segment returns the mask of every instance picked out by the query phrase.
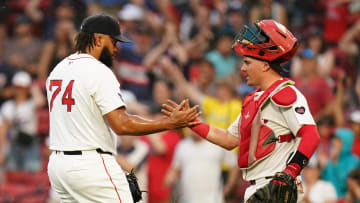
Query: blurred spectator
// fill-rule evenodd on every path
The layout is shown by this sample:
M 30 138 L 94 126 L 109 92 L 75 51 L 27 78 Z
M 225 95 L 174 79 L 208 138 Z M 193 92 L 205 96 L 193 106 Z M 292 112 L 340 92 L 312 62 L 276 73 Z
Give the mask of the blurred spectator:
M 55 28 L 55 38 L 46 42 L 43 47 L 39 62 L 38 73 L 38 78 L 45 81 L 49 74 L 52 70 L 60 61 L 71 53 L 73 49 L 74 45 L 74 39 L 76 32 L 74 23 L 68 20 L 61 20 L 57 22 Z
M 181 139 L 180 133 L 173 130 L 163 132 L 150 135 L 144 137 L 145 141 L 149 144 L 150 148 L 150 152 L 148 160 L 148 193 L 149 203 L 171 203 L 171 191 L 170 187 L 164 185 L 164 182 L 166 173 L 170 167 L 173 157 L 174 152 L 177 145 Z M 158 113 L 157 115 L 153 115 L 153 117 L 160 117 L 164 115 Z
M 214 85 L 215 75 L 215 71 L 213 66 L 212 63 L 204 59 L 202 59 L 194 65 L 191 68 L 189 72 L 189 82 L 193 83 L 198 89 L 206 95 L 214 95 L 215 89 Z
M 196 36 L 203 36 L 206 44 L 209 42 L 205 39 L 214 39 L 214 35 L 212 31 L 213 21 L 211 21 L 211 10 L 204 2 L 198 1 L 194 1 L 194 3 L 192 3 L 192 8 L 194 15 L 194 21 L 189 29 L 189 37 L 192 38 Z
M 332 49 L 327 48 L 327 44 L 325 40 L 323 38 L 321 31 L 315 28 L 311 30 L 310 30 L 307 36 L 306 42 L 305 46 L 311 49 L 316 57 L 318 62 L 318 72 L 320 76 L 326 78 L 330 77 L 333 69 L 335 65 L 335 57 L 333 52 Z
M 143 142 L 138 139 L 138 137 L 132 136 L 121 136 L 117 147 L 117 160 L 120 165 L 122 169 L 128 172 L 134 171 L 138 179 L 139 186 L 142 191 L 147 191 L 147 183 L 148 185 L 147 176 L 148 178 L 147 169 L 147 159 L 149 151 L 149 147 Z M 146 193 L 142 193 L 142 200 L 138 203 L 146 203 L 148 198 Z
M 350 118 L 351 126 L 351 130 L 353 131 L 355 138 L 354 137 L 354 142 L 352 148 L 352 153 L 358 157 L 359 159 L 360 157 L 360 110 L 356 110 L 352 112 L 351 111 Z
M 324 181 L 320 179 L 320 175 L 321 171 L 320 166 L 317 161 L 315 156 L 313 156 L 310 160 L 308 165 L 304 168 L 303 174 L 304 182 L 305 194 L 303 200 L 304 203 L 336 203 L 337 199 L 337 197 L 335 189 L 333 185 L 329 182 Z
M 48 9 L 51 3 L 51 1 L 47 0 L 27 0 L 25 1 L 8 1 L 8 5 L 11 10 L 11 14 L 8 17 L 10 22 L 12 22 L 12 19 L 18 17 L 18 15 L 22 15 L 25 14 L 30 17 L 31 20 L 36 23 L 39 23 L 43 21 L 45 16 L 44 17 L 44 12 Z
M 165 22 L 164 29 L 164 33 L 161 42 L 157 45 L 147 54 L 145 59 L 144 60 L 144 65 L 147 69 L 151 69 L 155 67 L 154 66 L 158 65 L 157 63 L 163 54 L 168 56 L 175 61 L 181 66 L 185 65 L 188 61 L 188 56 L 184 47 L 179 41 L 178 30 L 177 26 L 174 23 L 170 22 Z
M 339 49 L 347 55 L 354 59 L 357 65 L 356 75 L 358 76 L 360 73 L 360 60 L 359 56 L 360 50 L 359 52 L 360 43 L 359 39 L 360 35 L 360 20 L 359 20 L 349 29 L 348 29 L 341 39 L 339 43 Z
M 197 77 L 200 77 L 200 68 L 204 63 L 204 57 L 205 53 L 204 53 L 207 48 L 207 44 L 203 42 L 207 39 L 203 34 L 205 33 L 201 33 L 193 40 L 189 41 L 184 45 L 187 53 L 188 55 L 188 62 L 183 68 L 183 73 L 187 80 L 189 80 L 193 81 L 194 79 L 197 80 Z M 211 71 L 211 77 L 208 78 L 204 78 L 211 82 L 215 77 L 215 73 L 214 68 L 212 64 L 210 64 L 212 70 Z M 210 62 L 206 60 L 206 61 L 210 63 Z
M 317 123 L 317 126 L 320 137 L 320 141 L 319 145 L 317 149 L 317 157 L 319 160 L 319 162 L 325 163 L 322 165 L 325 165 L 329 156 L 330 156 L 331 140 L 335 126 L 335 124 L 333 116 L 327 115 L 326 116 L 322 116 Z
M 353 132 L 351 130 L 343 128 L 339 128 L 335 131 L 335 135 L 332 140 L 330 156 L 328 161 L 324 167 L 321 176 L 324 180 L 332 183 L 335 187 L 337 195 L 340 198 L 344 197 L 347 191 L 346 180 L 349 173 L 354 169 L 360 165 L 359 159 L 351 153 L 351 148 L 353 144 L 354 138 Z
M 39 39 L 35 38 L 32 34 L 32 22 L 27 16 L 23 15 L 17 18 L 15 24 L 15 35 L 9 41 L 6 45 L 4 49 L 4 57 L 6 61 L 10 66 L 19 70 L 24 70 L 36 76 L 38 69 L 37 65 L 39 60 L 40 52 L 41 54 L 42 43 Z
M 318 64 L 317 59 L 314 53 L 311 49 L 304 49 L 300 54 L 302 66 L 301 73 L 300 77 L 295 78 L 295 86 L 303 93 L 306 98 L 310 108 L 310 110 L 316 121 L 323 115 L 328 114 L 332 111 L 332 104 L 334 97 L 331 89 L 324 78 L 320 77 L 318 73 Z
M 233 37 L 229 35 L 224 35 L 220 37 L 219 38 L 216 43 L 216 49 L 209 52 L 206 55 L 207 60 L 213 63 L 215 70 L 217 79 L 218 78 L 220 78 L 228 76 L 232 74 L 236 71 L 237 58 L 236 57 L 232 51 L 231 46 L 233 42 Z
M 13 76 L 15 72 L 15 70 L 8 65 L 5 60 L 4 53 L 5 48 L 9 42 L 8 41 L 8 34 L 7 25 L 5 24 L 0 23 L 0 105 L 2 104 L 4 100 L 8 99 L 11 95 L 11 88 L 9 88 L 11 85 L 11 79 Z
M 7 25 L 5 24 L 0 23 L 0 64 L 2 64 L 4 59 L 3 58 L 3 54 L 5 46 L 8 41 L 8 34 Z
M 249 16 L 250 16 L 250 22 L 253 23 L 259 20 L 268 19 L 273 19 L 286 26 L 288 25 L 287 12 L 285 8 L 282 4 L 277 1 L 269 0 L 259 0 L 257 5 L 251 8 Z
M 289 24 L 292 28 L 292 31 L 294 31 L 296 36 L 302 36 L 304 32 L 303 32 L 306 28 L 310 26 L 314 26 L 319 27 L 318 22 L 322 23 L 323 14 L 320 9 L 318 5 L 322 1 L 304 0 L 292 0 L 288 1 L 282 1 L 286 8 L 288 16 L 289 16 Z
M 160 112 L 161 108 L 162 108 L 162 104 L 167 103 L 167 100 L 173 98 L 173 94 L 170 83 L 167 80 L 163 79 L 156 79 L 154 82 L 153 87 L 152 98 L 153 98 L 151 103 L 149 103 L 150 109 L 152 113 L 156 113 Z
M 146 55 L 153 47 L 153 40 L 152 31 L 150 27 L 145 24 L 136 25 L 136 29 L 133 37 L 134 47 L 121 47 L 121 51 L 116 56 L 113 68 L 115 73 L 121 82 L 121 88 L 131 91 L 135 94 L 137 99 L 141 102 L 149 102 L 151 99 L 151 82 L 146 68 L 144 67 L 143 62 Z
M 247 22 L 247 17 L 246 13 L 248 8 L 247 7 L 244 2 L 238 1 L 231 1 L 233 2 L 229 4 L 229 7 L 227 11 L 227 17 L 226 22 L 224 26 L 225 28 L 228 27 L 224 33 L 232 33 L 233 35 L 238 33 L 241 29 L 243 25 Z
M 326 11 L 325 15 L 324 24 L 324 37 L 326 41 L 332 45 L 336 45 L 336 44 L 341 38 L 346 31 L 347 30 L 348 20 L 349 13 L 348 8 L 349 1 L 333 0 L 323 0 L 322 2 L 324 5 Z
M 4 165 L 6 160 L 7 142 L 6 127 L 3 119 L 0 113 L 0 186 L 4 181 Z
M 1 108 L 1 113 L 3 117 L 6 131 L 9 136 L 9 146 L 10 146 L 6 162 L 7 169 L 12 170 L 16 170 L 37 171 L 41 169 L 40 154 L 40 141 L 37 135 L 37 125 L 36 114 L 36 110 L 45 104 L 45 98 L 40 91 L 38 87 L 34 86 L 31 86 L 31 78 L 29 74 L 25 72 L 19 72 L 12 78 L 12 85 L 16 88 L 15 92 L 14 99 L 6 101 Z
M 162 63 L 163 63 L 162 67 L 167 76 L 173 81 L 181 96 L 185 97 L 189 97 L 192 102 L 199 104 L 203 113 L 203 116 L 206 122 L 212 125 L 226 129 L 230 124 L 234 121 L 241 110 L 241 101 L 237 100 L 234 96 L 235 91 L 234 86 L 232 83 L 231 78 L 224 78 L 216 80 L 215 84 L 215 88 L 214 95 L 206 95 L 198 89 L 192 84 L 186 81 L 184 77 L 179 70 L 177 66 L 166 59 L 163 59 Z
M 353 109 L 357 109 L 360 108 L 360 76 L 359 74 L 356 78 L 355 84 L 353 88 L 353 89 L 349 90 L 351 91 L 351 99 L 353 103 L 353 107 L 354 106 L 356 107 Z
M 115 16 L 117 11 L 121 8 L 122 4 L 126 3 L 129 1 L 127 0 L 82 0 L 87 4 L 88 8 L 93 7 L 100 7 L 100 9 L 109 14 L 113 16 Z M 89 13 L 89 15 L 93 15 L 96 13 Z M 91 10 L 90 8 L 89 10 Z
M 145 116 L 149 115 L 150 109 L 150 107 L 149 106 L 139 102 L 133 92 L 126 90 L 121 89 L 121 93 L 126 105 L 127 110 L 131 113 L 139 115 Z
M 174 201 L 181 203 L 223 203 L 225 196 L 229 195 L 235 184 L 237 179 L 238 169 L 235 154 L 206 141 L 195 133 L 189 132 L 191 134 L 180 142 L 176 149 L 172 165 L 167 174 L 165 181 L 166 185 L 174 186 L 176 182 L 179 182 L 179 187 L 177 192 L 179 198 Z M 231 168 L 228 180 L 225 184 L 222 183 L 221 172 L 221 167 L 224 162 Z
M 142 8 L 136 5 L 132 4 L 126 4 L 118 11 L 117 15 L 120 21 L 121 25 L 121 32 L 130 37 L 130 38 L 135 34 L 136 26 L 141 22 L 144 20 L 144 12 Z
M 166 173 L 170 166 L 172 161 L 174 152 L 177 145 L 181 139 L 181 136 L 179 132 L 174 130 L 170 130 L 168 131 L 160 132 L 143 137 L 143 140 L 149 145 L 150 149 L 150 153 L 148 159 L 148 193 L 149 203 L 170 203 L 171 197 L 171 191 L 170 187 L 164 186 L 164 182 Z M 169 85 L 166 81 L 160 79 L 155 81 L 153 91 L 153 101 L 151 104 L 151 109 L 152 115 L 150 115 L 152 119 L 160 118 L 164 115 L 160 114 L 161 104 L 166 103 L 167 100 L 172 98 L 172 92 Z
M 58 22 L 61 21 L 68 21 L 72 22 L 75 26 L 73 26 L 77 28 L 79 27 L 81 23 L 83 18 L 86 17 L 86 6 L 83 1 L 84 0 L 52 0 L 52 5 L 50 9 L 46 12 L 47 16 L 44 20 L 45 20 L 44 25 L 44 38 L 47 40 L 51 40 L 55 38 L 56 38 L 56 27 Z
M 355 169 L 348 174 L 347 181 L 348 191 L 346 195 L 344 203 L 359 203 L 360 201 L 360 168 L 357 168 Z

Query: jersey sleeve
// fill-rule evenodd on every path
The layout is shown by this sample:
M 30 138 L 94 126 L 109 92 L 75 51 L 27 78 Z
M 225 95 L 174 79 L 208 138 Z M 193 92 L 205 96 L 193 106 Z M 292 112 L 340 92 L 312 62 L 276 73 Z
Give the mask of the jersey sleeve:
M 232 124 L 228 127 L 227 131 L 234 136 L 239 138 L 240 137 L 239 126 L 239 122 L 241 118 L 241 114 L 238 115 L 238 116 Z
M 96 81 L 93 87 L 91 95 L 92 95 L 101 112 L 102 116 L 120 107 L 125 106 L 124 100 L 120 90 L 120 84 L 111 70 L 107 68 L 105 70 L 101 67 L 103 71 L 102 72 L 97 74 L 101 74 L 101 77 L 97 76 Z
M 280 111 L 282 112 L 283 116 L 286 121 L 291 132 L 295 135 L 296 135 L 298 131 L 302 126 L 307 124 L 310 125 L 315 125 L 315 122 L 312 116 L 306 100 L 302 93 L 298 90 L 295 87 L 294 89 L 296 92 L 297 96 L 297 100 L 289 107 L 283 108 L 280 107 Z

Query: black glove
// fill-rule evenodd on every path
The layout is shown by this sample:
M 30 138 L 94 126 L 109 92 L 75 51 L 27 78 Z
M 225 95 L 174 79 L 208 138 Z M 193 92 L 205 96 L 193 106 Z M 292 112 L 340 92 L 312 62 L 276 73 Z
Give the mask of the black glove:
M 133 170 L 131 170 L 131 172 L 127 174 L 126 175 L 127 180 L 129 184 L 129 186 L 134 203 L 135 203 L 141 200 L 142 198 L 142 192 L 144 192 L 140 190 L 137 180 L 137 178 L 133 172 Z
M 297 201 L 297 188 L 295 179 L 289 174 L 282 172 L 277 172 L 269 184 L 266 185 L 258 190 L 248 199 L 247 203 L 296 203 Z

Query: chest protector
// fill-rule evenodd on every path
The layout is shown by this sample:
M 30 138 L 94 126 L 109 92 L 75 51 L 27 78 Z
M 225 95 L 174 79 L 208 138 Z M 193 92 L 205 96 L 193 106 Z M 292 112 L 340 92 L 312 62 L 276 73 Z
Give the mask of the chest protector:
M 275 148 L 276 144 L 276 138 L 271 128 L 270 128 L 263 124 L 260 125 L 258 130 L 254 130 L 258 135 L 256 146 L 254 154 L 250 153 L 250 144 L 252 132 L 252 128 L 254 124 L 255 117 L 260 118 L 257 115 L 261 110 L 263 108 L 270 102 L 270 97 L 284 86 L 292 85 L 293 83 L 291 80 L 284 78 L 273 83 L 270 87 L 266 89 L 260 97 L 256 100 L 254 99 L 255 93 L 260 91 L 260 89 L 256 90 L 250 94 L 244 99 L 242 109 L 239 130 L 241 136 L 239 146 L 239 151 L 238 162 L 239 168 L 246 169 L 244 168 L 249 168 L 257 163 L 258 161 L 263 159 L 270 155 Z M 249 155 L 254 157 L 249 160 Z

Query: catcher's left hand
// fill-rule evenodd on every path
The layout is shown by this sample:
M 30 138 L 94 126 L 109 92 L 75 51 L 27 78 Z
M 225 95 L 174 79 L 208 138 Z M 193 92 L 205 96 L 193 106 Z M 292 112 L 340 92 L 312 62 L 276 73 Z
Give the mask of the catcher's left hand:
M 129 184 L 129 186 L 134 203 L 135 203 L 141 200 L 142 198 L 142 192 L 145 192 L 140 190 L 137 180 L 137 178 L 133 172 L 133 170 L 131 170 L 131 172 L 127 174 L 126 175 L 127 180 Z
M 297 188 L 295 179 L 289 174 L 282 172 L 277 172 L 269 184 L 266 185 L 258 190 L 248 199 L 247 203 L 296 203 L 297 201 Z

